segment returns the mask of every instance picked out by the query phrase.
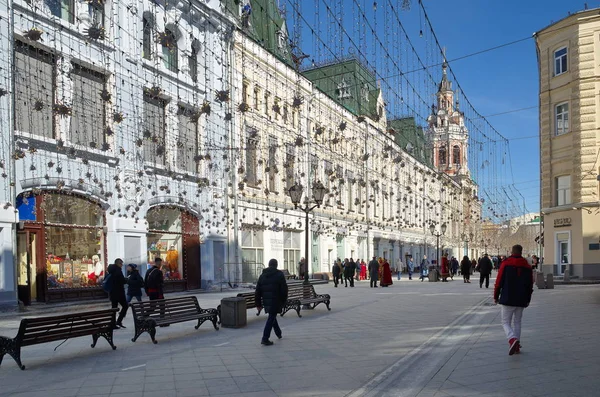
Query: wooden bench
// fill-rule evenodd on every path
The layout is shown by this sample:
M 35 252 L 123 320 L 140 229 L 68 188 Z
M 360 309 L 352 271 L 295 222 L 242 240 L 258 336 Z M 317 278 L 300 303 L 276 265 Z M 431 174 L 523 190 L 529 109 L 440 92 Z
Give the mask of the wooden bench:
M 0 337 L 0 365 L 5 354 L 9 354 L 21 369 L 25 369 L 21 362 L 21 347 L 35 345 L 49 342 L 66 340 L 72 338 L 91 335 L 92 339 L 91 347 L 94 348 L 100 336 L 104 337 L 114 351 L 116 347 L 113 343 L 113 330 L 115 329 L 117 308 L 81 313 L 77 313 L 48 317 L 21 319 L 19 330 L 15 338 Z
M 302 317 L 300 313 L 301 306 L 308 306 L 310 309 L 314 309 L 318 304 L 323 303 L 325 304 L 328 310 L 330 310 L 330 294 L 317 295 L 313 285 L 298 284 L 288 285 L 288 298 L 283 308 L 281 315 L 282 317 L 288 310 L 296 310 L 298 317 Z
M 282 271 L 286 279 L 286 280 L 295 279 L 296 277 L 296 275 L 291 275 L 287 269 L 282 269 Z
M 150 301 L 135 302 L 131 304 L 133 314 L 135 330 L 135 335 L 131 342 L 135 342 L 142 333 L 148 332 L 154 344 L 158 343 L 155 338 L 156 330 L 156 326 L 166 326 L 177 323 L 197 320 L 197 324 L 194 329 L 198 329 L 204 322 L 208 320 L 212 322 L 216 331 L 220 328 L 217 326 L 218 314 L 217 309 L 202 309 L 199 305 L 197 298 L 193 296 L 168 299 L 162 299 Z

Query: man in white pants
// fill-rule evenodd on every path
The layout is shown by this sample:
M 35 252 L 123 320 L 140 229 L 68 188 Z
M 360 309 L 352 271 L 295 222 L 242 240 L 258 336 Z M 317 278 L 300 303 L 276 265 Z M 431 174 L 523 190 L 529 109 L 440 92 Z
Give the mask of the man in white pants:
M 512 255 L 503 261 L 499 270 L 494 289 L 494 297 L 495 303 L 502 305 L 501 310 L 501 321 L 507 337 L 509 345 L 509 355 L 520 354 L 521 322 L 524 308 L 529 305 L 533 291 L 533 274 L 532 269 L 526 259 L 522 257 L 522 251 L 523 249 L 521 245 L 516 245 L 512 247 Z

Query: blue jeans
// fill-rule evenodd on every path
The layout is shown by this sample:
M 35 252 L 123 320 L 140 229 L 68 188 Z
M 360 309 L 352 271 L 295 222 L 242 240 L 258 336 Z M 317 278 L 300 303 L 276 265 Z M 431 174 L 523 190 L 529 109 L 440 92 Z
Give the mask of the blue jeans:
M 398 271 L 397 274 L 397 279 L 400 280 L 401 280 L 401 271 Z
M 277 313 L 269 313 L 267 321 L 264 329 L 262 341 L 266 341 L 269 340 L 271 334 L 271 330 L 274 329 L 276 335 L 278 336 L 282 335 L 282 332 L 278 324 L 277 319 Z
M 130 303 L 134 297 L 135 297 L 138 302 L 140 302 L 142 301 L 142 297 L 140 293 L 140 295 L 129 295 L 128 293 L 127 298 L 127 303 Z

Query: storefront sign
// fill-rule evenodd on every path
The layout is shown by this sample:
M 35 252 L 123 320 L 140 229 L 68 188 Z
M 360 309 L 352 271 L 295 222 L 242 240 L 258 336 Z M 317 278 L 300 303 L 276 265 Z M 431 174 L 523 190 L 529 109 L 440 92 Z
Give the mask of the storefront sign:
M 559 218 L 554 220 L 554 228 L 561 227 L 571 226 L 571 218 Z
M 283 239 L 273 238 L 271 238 L 270 241 L 271 245 L 271 249 L 275 251 L 282 251 L 283 249 Z

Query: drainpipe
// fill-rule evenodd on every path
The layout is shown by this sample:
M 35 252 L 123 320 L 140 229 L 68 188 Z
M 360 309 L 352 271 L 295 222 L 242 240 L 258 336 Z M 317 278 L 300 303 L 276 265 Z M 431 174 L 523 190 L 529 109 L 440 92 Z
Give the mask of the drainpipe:
M 537 272 L 543 273 L 543 264 L 542 259 L 544 255 L 543 250 L 543 212 L 542 214 L 543 202 L 542 198 L 543 190 L 543 164 L 541 152 L 542 151 L 541 112 L 541 78 L 542 80 L 541 71 L 541 53 L 537 37 L 537 33 L 533 34 L 536 46 L 536 54 L 538 65 L 539 87 L 540 95 L 538 95 L 539 133 L 539 149 L 540 147 L 539 164 L 540 169 L 539 172 L 540 179 L 539 194 L 539 214 L 540 220 L 539 224 L 538 259 L 538 267 Z
M 232 184 L 231 190 L 233 197 L 234 224 L 233 231 L 234 257 L 234 262 L 238 269 L 241 268 L 240 274 L 238 282 L 243 282 L 243 267 L 241 266 L 239 252 L 239 210 L 237 190 L 237 176 L 233 153 L 231 150 L 228 154 L 230 165 L 231 184 Z M 235 86 L 234 82 L 235 74 L 235 58 L 234 54 L 235 48 L 235 28 L 231 27 L 232 30 L 230 38 L 229 49 L 229 80 L 233 99 L 235 92 L 234 93 Z M 234 148 L 234 133 L 236 130 L 236 122 L 237 118 L 233 117 L 232 118 L 228 128 L 228 144 L 229 148 Z M 231 256 L 231 246 L 227 253 Z M 228 202 L 229 205 L 229 198 L 227 198 Z
M 14 153 L 16 149 L 14 135 L 14 119 L 13 110 L 15 109 L 16 95 L 14 91 L 15 83 L 15 73 L 12 67 L 9 71 L 11 74 L 8 90 L 11 95 L 9 102 L 9 110 L 8 125 L 11 153 Z M 17 208 L 13 206 L 15 214 L 15 221 L 12 225 L 11 232 L 13 263 L 14 276 L 13 277 L 13 284 L 15 288 L 14 300 L 18 305 L 18 272 L 17 243 L 17 227 L 16 218 Z M 8 37 L 8 48 L 10 56 L 11 65 L 15 65 L 14 38 L 14 6 L 11 4 L 9 17 L 10 19 Z M 16 205 L 16 162 L 13 158 L 11 162 L 11 178 L 13 182 L 10 186 L 10 200 Z

